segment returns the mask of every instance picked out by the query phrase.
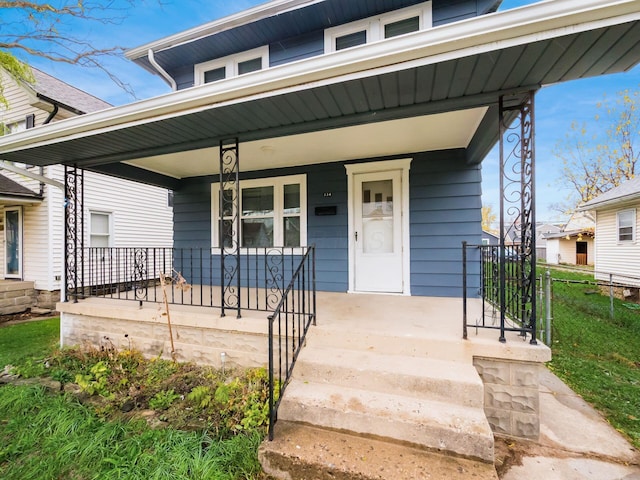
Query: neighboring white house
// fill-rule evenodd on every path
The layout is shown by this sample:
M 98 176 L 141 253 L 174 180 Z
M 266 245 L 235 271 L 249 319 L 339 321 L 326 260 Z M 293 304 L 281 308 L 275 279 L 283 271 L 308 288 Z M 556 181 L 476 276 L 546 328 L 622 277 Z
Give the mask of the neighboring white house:
M 579 210 L 593 212 L 595 219 L 595 263 L 596 279 L 609 280 L 611 273 L 615 282 L 636 287 L 640 287 L 640 244 L 638 240 L 638 210 L 640 206 L 640 177 L 635 177 L 582 205 Z
M 34 305 L 52 309 L 58 299 L 64 273 L 64 194 L 63 189 L 6 169 L 0 169 L 0 221 L 2 232 L 0 250 L 4 259 L 0 264 L 0 278 L 14 281 L 5 289 L 22 288 L 22 294 L 0 293 L 0 313 L 12 313 L 24 310 Z M 172 208 L 169 204 L 170 192 L 166 189 L 142 184 L 91 172 L 85 172 L 85 246 L 134 247 L 137 246 L 172 247 Z M 4 72 L 0 72 L 8 107 L 0 109 L 0 119 L 5 135 L 83 114 L 108 109 L 111 105 L 34 68 L 33 73 L 35 80 L 34 85 L 18 83 Z M 59 165 L 39 167 L 22 164 L 13 164 L 28 172 L 64 183 L 64 167 Z
M 594 265 L 594 234 L 595 224 L 591 215 L 586 212 L 576 212 L 571 215 L 567 224 L 558 231 L 546 233 L 544 236 L 546 243 L 546 261 L 550 264 Z

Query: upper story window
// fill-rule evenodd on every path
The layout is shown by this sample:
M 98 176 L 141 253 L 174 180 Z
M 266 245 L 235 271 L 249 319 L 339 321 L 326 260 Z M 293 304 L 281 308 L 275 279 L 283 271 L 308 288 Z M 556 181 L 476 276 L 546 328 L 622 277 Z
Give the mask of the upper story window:
M 268 55 L 269 51 L 267 46 L 259 48 L 195 65 L 195 84 L 200 85 L 242 75 L 267 68 L 269 64 Z
M 325 52 L 327 53 L 341 50 L 372 42 L 394 37 L 432 27 L 432 16 L 431 1 L 419 5 L 391 12 L 364 20 L 338 26 L 325 30 Z
M 631 209 L 618 212 L 617 217 L 618 241 L 621 242 L 631 242 L 635 241 L 635 237 L 636 213 L 635 209 Z

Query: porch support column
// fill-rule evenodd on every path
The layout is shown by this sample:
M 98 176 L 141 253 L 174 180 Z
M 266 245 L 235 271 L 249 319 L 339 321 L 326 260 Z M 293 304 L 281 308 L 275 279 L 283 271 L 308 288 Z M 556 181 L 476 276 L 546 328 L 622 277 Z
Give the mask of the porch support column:
M 240 232 L 240 195 L 239 172 L 239 142 L 237 137 L 231 140 L 221 140 L 220 145 L 220 186 L 219 231 L 221 286 L 221 315 L 225 316 L 226 309 L 236 310 L 238 319 L 241 317 L 241 303 Z
M 505 323 L 515 321 L 521 324 L 523 335 L 531 334 L 530 344 L 536 344 L 536 250 L 535 239 L 536 235 L 535 202 L 535 139 L 534 91 L 530 91 L 523 95 L 500 96 L 499 103 L 500 147 L 500 337 L 501 342 L 505 341 Z M 507 257 L 505 253 L 505 241 L 507 230 L 507 217 L 513 224 L 512 230 L 520 240 L 520 245 L 516 248 L 517 255 Z
M 65 226 L 64 247 L 65 257 L 64 280 L 65 285 L 64 292 L 64 301 L 68 302 L 72 299 L 75 304 L 83 293 L 84 287 L 84 171 L 76 166 L 65 166 L 64 175 L 65 179 L 64 184 L 65 199 L 64 204 Z

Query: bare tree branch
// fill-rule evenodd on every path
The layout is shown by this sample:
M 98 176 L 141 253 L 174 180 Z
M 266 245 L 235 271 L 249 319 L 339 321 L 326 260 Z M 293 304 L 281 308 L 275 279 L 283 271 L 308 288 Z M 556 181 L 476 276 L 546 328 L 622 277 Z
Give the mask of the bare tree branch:
M 618 93 L 613 101 L 606 99 L 597 106 L 605 113 L 596 115 L 597 126 L 594 134 L 589 134 L 585 125 L 579 125 L 574 122 L 563 140 L 558 142 L 553 154 L 564 163 L 559 180 L 559 184 L 572 186 L 574 191 L 572 198 L 570 199 L 571 209 L 619 185 L 626 180 L 634 177 L 640 156 L 638 145 L 640 138 L 640 115 L 638 111 L 640 104 L 640 91 L 631 92 L 627 90 Z
M 121 88 L 135 98 L 132 87 L 115 76 L 106 66 L 108 58 L 115 57 L 122 58 L 124 47 L 116 45 L 99 45 L 100 39 L 93 39 L 77 31 L 78 22 L 106 24 L 119 24 L 125 19 L 129 8 L 145 0 L 126 0 L 125 6 L 112 0 L 99 1 L 63 0 L 52 2 L 26 1 L 19 0 L 13 1 L 0 0 L 0 50 L 7 54 L 0 58 L 0 67 L 7 69 L 10 56 L 27 62 L 34 57 L 96 69 L 102 72 Z M 18 80 L 29 81 L 29 75 L 25 69 L 22 76 L 15 67 L 9 75 Z M 0 86 L 0 103 L 4 102 L 1 85 Z

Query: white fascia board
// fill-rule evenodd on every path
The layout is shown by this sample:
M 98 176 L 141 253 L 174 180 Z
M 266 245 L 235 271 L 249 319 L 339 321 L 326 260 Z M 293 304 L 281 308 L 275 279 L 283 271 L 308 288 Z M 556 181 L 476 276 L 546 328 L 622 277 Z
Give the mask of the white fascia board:
M 146 56 L 149 49 L 156 52 L 174 47 L 247 24 L 290 11 L 319 3 L 325 0 L 275 0 L 257 6 L 190 29 L 131 49 L 124 53 L 127 58 L 133 60 Z
M 0 138 L 0 152 L 18 150 L 106 132 L 214 108 L 357 79 L 449 60 L 623 23 L 640 20 L 640 0 L 552 0 L 537 4 L 462 21 L 337 52 L 290 63 L 222 81 L 170 93 L 165 95 L 64 120 Z

